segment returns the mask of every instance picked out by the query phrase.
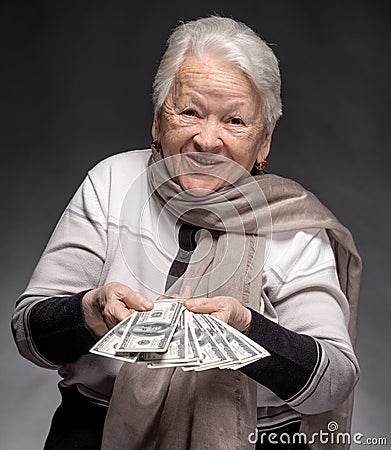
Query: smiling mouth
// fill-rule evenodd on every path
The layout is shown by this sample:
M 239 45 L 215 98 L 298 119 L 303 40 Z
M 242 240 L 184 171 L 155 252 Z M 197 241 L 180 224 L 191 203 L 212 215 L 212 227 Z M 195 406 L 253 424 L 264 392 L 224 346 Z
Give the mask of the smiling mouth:
M 202 154 L 194 153 L 190 154 L 186 154 L 186 155 L 191 166 L 196 169 L 199 170 L 205 171 L 212 170 L 222 163 L 224 161 L 218 160 L 217 160 L 212 156 L 206 156 Z

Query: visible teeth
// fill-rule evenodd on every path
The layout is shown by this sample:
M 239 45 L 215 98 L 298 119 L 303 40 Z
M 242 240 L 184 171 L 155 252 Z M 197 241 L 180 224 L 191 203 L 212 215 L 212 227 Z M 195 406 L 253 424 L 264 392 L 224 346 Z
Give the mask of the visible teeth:
M 216 163 L 217 162 L 207 159 L 205 159 L 201 157 L 194 157 L 193 155 L 193 159 L 197 162 L 204 165 L 212 165 Z

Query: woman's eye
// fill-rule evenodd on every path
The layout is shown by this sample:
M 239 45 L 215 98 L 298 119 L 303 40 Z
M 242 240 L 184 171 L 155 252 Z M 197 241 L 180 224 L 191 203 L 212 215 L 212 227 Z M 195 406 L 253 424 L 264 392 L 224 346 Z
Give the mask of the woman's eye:
M 196 112 L 195 111 L 191 109 L 187 109 L 182 112 L 183 115 L 190 117 L 194 117 L 196 116 Z
M 235 117 L 230 119 L 230 123 L 234 125 L 242 125 L 244 124 L 243 120 L 238 117 Z

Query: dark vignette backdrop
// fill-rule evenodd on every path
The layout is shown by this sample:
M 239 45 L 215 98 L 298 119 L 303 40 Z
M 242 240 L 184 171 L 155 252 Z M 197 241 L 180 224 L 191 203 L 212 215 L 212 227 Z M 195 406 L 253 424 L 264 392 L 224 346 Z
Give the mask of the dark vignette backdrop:
M 254 27 L 273 47 L 280 60 L 283 79 L 284 114 L 275 133 L 269 164 L 270 170 L 296 179 L 317 194 L 353 232 L 365 263 L 360 310 L 358 350 L 362 368 L 362 377 L 357 390 L 353 430 L 367 436 L 388 436 L 390 445 L 390 359 L 389 355 L 391 304 L 388 286 L 390 281 L 390 179 L 389 175 L 390 35 L 387 1 L 381 1 L 239 1 L 147 2 L 113 1 L 3 1 L 1 8 L 2 77 L 1 190 L 1 230 L 2 234 L 1 271 L 1 362 L 2 368 L 0 424 L 1 449 L 39 449 L 46 434 L 50 417 L 58 400 L 55 374 L 35 367 L 18 356 L 10 335 L 9 322 L 15 299 L 23 289 L 59 216 L 88 169 L 106 156 L 128 149 L 149 146 L 150 139 L 152 78 L 169 32 L 179 21 L 216 13 L 232 16 Z

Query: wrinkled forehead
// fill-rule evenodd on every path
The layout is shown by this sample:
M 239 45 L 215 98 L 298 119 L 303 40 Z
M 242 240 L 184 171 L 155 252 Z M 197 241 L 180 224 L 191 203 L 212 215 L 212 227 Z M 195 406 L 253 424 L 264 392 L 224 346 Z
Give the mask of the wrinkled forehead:
M 189 96 L 196 101 L 203 97 L 208 97 L 219 100 L 223 103 L 231 103 L 232 106 L 240 107 L 241 106 L 258 108 L 262 99 L 261 95 L 247 75 L 238 66 L 231 62 L 227 62 L 218 55 L 208 54 L 202 57 L 198 57 L 193 55 L 188 55 L 179 66 L 174 78 L 174 81 L 171 87 L 168 98 L 173 99 L 183 96 Z

